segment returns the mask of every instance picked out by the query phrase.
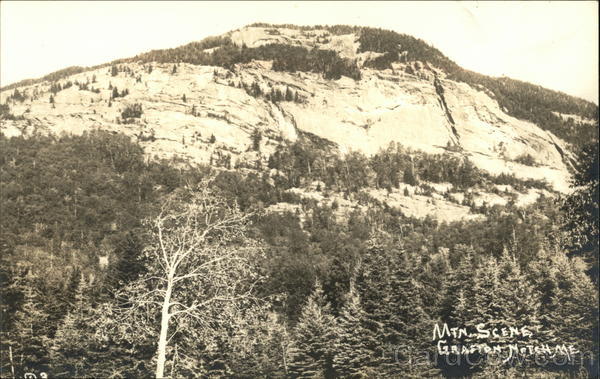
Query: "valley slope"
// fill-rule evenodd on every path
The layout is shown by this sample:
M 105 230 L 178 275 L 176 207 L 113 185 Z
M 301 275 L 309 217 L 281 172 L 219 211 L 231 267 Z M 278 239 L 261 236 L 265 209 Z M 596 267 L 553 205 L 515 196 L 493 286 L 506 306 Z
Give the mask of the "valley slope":
M 31 81 L 1 90 L 0 101 L 4 104 L 1 131 L 7 136 L 30 135 L 34 133 L 80 133 L 100 129 L 128 135 L 141 144 L 149 157 L 175 158 L 180 162 L 215 165 L 224 169 L 266 167 L 270 157 L 280 146 L 310 139 L 323 141 L 330 150 L 342 155 L 355 151 L 371 157 L 395 142 L 410 150 L 469 160 L 476 167 L 492 176 L 513 175 L 520 180 L 548 181 L 548 189 L 534 189 L 518 192 L 506 186 L 497 191 L 516 194 L 519 202 L 529 203 L 541 194 L 569 192 L 570 169 L 577 140 L 561 138 L 533 118 L 515 117 L 516 110 L 492 88 L 464 79 L 466 71 L 458 71 L 450 64 L 421 45 L 392 44 L 389 49 L 376 48 L 369 50 L 368 28 L 304 28 L 258 24 L 239 29 L 226 35 L 175 49 L 155 51 L 49 80 Z M 368 190 L 415 217 L 434 213 L 447 220 L 473 216 L 463 204 L 464 192 L 423 182 L 436 197 L 419 199 L 419 186 L 410 186 L 411 201 L 392 198 L 405 192 L 406 182 L 379 196 L 376 188 Z M 596 128 L 588 110 L 595 107 L 589 103 L 579 108 L 586 110 L 569 117 L 566 111 L 569 107 L 559 104 L 553 111 L 556 118 L 571 128 Z M 488 189 L 473 189 L 480 204 L 506 204 L 511 197 L 492 193 Z M 123 112 L 136 104 L 141 106 L 142 114 L 128 117 Z M 299 196 L 309 196 L 311 183 L 306 183 Z M 328 202 L 342 197 L 333 193 Z M 575 109 L 583 100 L 573 99 Z

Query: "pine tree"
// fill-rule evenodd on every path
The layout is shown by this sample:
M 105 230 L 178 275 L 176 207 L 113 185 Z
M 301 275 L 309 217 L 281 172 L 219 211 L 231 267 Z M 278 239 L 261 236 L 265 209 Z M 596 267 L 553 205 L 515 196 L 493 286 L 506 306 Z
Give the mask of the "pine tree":
M 262 91 L 259 84 L 257 82 L 253 82 L 249 90 L 249 94 L 254 97 L 257 97 L 262 95 Z M 244 84 L 245 86 L 245 83 Z
M 22 95 L 18 89 L 15 89 L 11 97 L 15 100 L 21 102 L 24 100 L 24 96 Z M 51 86 L 51 92 L 53 87 L 54 86 Z
M 489 257 L 476 271 L 472 286 L 472 292 L 469 310 L 465 316 L 466 320 L 464 326 L 472 330 L 480 323 L 485 324 L 485 328 L 489 330 L 513 327 L 526 328 L 533 335 L 528 337 L 518 336 L 503 336 L 491 337 L 488 343 L 492 345 L 525 344 L 534 345 L 538 343 L 541 329 L 539 293 L 524 274 L 514 256 L 505 248 L 499 260 Z M 513 358 L 518 359 L 527 357 L 518 357 L 514 353 Z M 513 362 L 507 362 L 507 367 Z
M 395 367 L 390 367 L 392 370 L 391 374 L 411 373 L 418 376 L 420 371 L 429 371 L 430 367 L 426 366 L 418 366 L 417 363 L 430 363 L 417 361 L 423 359 L 426 353 L 432 349 L 430 342 L 430 335 L 434 322 L 424 309 L 422 297 L 423 288 L 416 279 L 416 274 L 414 264 L 409 258 L 407 253 L 403 253 L 394 264 L 391 272 L 391 289 L 389 308 L 390 317 L 385 324 L 389 343 L 397 347 Z
M 557 276 L 559 275 L 558 271 L 563 269 L 557 262 L 557 256 L 544 249 L 538 252 L 536 258 L 529 263 L 527 270 L 529 280 L 533 283 L 540 295 L 540 318 L 542 333 L 542 342 L 549 342 L 552 338 L 552 334 L 551 330 L 554 325 L 551 315 L 553 311 L 552 297 L 556 294 L 560 285 Z
M 335 319 L 331 313 L 330 304 L 326 302 L 321 284 L 317 282 L 314 290 L 303 309 L 294 331 L 294 345 L 291 352 L 290 374 L 295 377 L 329 377 L 332 375 L 333 361 L 335 350 L 334 342 L 337 331 Z
M 370 350 L 374 351 L 375 355 L 380 357 L 388 364 L 393 363 L 393 348 L 390 350 L 390 344 L 385 327 L 391 315 L 389 306 L 391 299 L 391 287 L 389 267 L 389 260 L 383 247 L 375 240 L 369 241 L 370 246 L 364 255 L 357 271 L 356 285 L 361 298 L 362 305 L 365 316 L 365 326 L 375 337 L 373 345 L 369 346 Z
M 493 257 L 487 257 L 475 271 L 472 275 L 471 279 L 463 282 L 462 287 L 458 290 L 459 294 L 453 310 L 451 319 L 454 326 L 467 328 L 467 330 L 474 330 L 478 324 L 483 323 L 489 328 L 499 327 L 497 328 L 507 327 L 508 325 L 502 323 L 501 317 L 498 315 L 499 309 L 497 308 L 500 303 L 499 295 L 500 279 L 500 271 L 498 261 Z M 468 338 L 463 338 L 459 343 L 467 343 L 476 342 Z
M 552 254 L 542 252 L 541 257 L 545 258 L 543 262 L 532 262 L 531 272 L 535 274 L 535 281 L 542 295 L 541 310 L 543 326 L 542 342 L 552 344 L 572 344 L 578 350 L 586 354 L 592 353 L 595 361 L 598 356 L 597 331 L 598 327 L 598 292 L 592 281 L 585 273 L 586 267 L 578 258 L 568 258 L 563 252 L 559 251 Z M 593 363 L 588 355 L 585 365 Z
M 338 333 L 335 346 L 336 346 L 333 362 L 336 375 L 343 377 L 355 378 L 372 376 L 373 372 L 371 368 L 375 357 L 375 352 L 368 348 L 374 345 L 374 336 L 372 332 L 364 326 L 365 320 L 365 313 L 362 307 L 359 295 L 353 282 L 351 285 L 350 290 L 345 297 L 345 301 L 339 316 L 337 325 Z
M 417 181 L 412 166 L 408 166 L 404 171 L 403 176 L 403 182 L 412 185 L 417 185 Z
M 516 258 L 505 249 L 499 261 L 500 276 L 499 277 L 499 285 L 495 292 L 500 304 L 497 314 L 501 320 L 509 325 L 521 325 L 534 333 L 533 339 L 539 333 L 541 324 L 539 317 L 540 311 L 539 292 L 534 287 L 522 271 Z
M 90 344 L 89 334 L 93 334 L 93 330 L 89 330 L 91 321 L 92 313 L 91 305 L 87 299 L 89 287 L 85 279 L 82 274 L 76 291 L 73 306 L 71 310 L 64 318 L 61 324 L 56 332 L 51 350 L 51 360 L 55 369 L 60 366 L 62 370 L 68 371 L 72 376 L 76 377 L 84 375 L 89 373 L 85 363 L 93 348 Z
M 187 101 L 187 99 L 185 94 L 183 94 L 182 96 L 182 100 L 185 104 Z
M 216 142 L 216 138 L 213 133 L 212 135 L 211 133 L 211 136 L 209 142 L 212 144 Z
M 371 342 L 367 341 L 369 350 L 375 351 L 373 365 L 377 366 L 378 376 L 390 377 L 412 375 L 430 375 L 431 368 L 425 360 L 426 354 L 431 348 L 429 340 L 433 322 L 424 309 L 422 298 L 423 289 L 415 278 L 414 264 L 407 259 L 406 254 L 375 239 L 369 242 L 370 246 L 363 258 L 357 279 L 357 287 L 360 291 L 365 317 L 365 327 L 375 336 Z
M 258 129 L 256 129 L 252 132 L 251 137 L 252 143 L 252 147 L 254 151 L 260 151 L 260 145 L 262 138 L 262 134 L 260 130 Z
M 472 263 L 472 257 L 475 252 L 472 248 L 462 245 L 458 245 L 454 248 L 460 260 L 456 268 L 451 270 L 446 281 L 447 284 L 443 298 L 444 300 L 441 305 L 441 316 L 442 320 L 450 324 L 461 325 L 464 319 L 460 314 L 455 311 L 455 300 L 461 289 L 470 288 L 467 284 L 472 282 L 475 268 Z
M 23 290 L 23 302 L 21 307 L 14 315 L 13 327 L 14 333 L 13 338 L 16 344 L 13 354 L 15 358 L 15 363 L 23 372 L 34 371 L 47 371 L 48 355 L 48 316 L 41 301 L 41 297 L 33 283 L 30 277 Z
M 565 213 L 563 229 L 569 233 L 568 250 L 575 255 L 582 256 L 590 265 L 588 272 L 597 285 L 599 278 L 600 231 L 598 220 L 600 216 L 600 189 L 598 139 L 585 146 L 578 152 L 577 161 L 571 187 L 575 190 L 563 200 L 562 208 Z

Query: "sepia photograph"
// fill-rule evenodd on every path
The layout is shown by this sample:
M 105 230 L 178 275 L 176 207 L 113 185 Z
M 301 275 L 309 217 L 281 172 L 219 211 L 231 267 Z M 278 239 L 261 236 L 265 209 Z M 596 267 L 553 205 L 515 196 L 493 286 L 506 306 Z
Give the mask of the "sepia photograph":
M 599 26 L 596 1 L 1 1 L 0 6 L 0 378 L 21 378 L 354 378 L 599 378 Z

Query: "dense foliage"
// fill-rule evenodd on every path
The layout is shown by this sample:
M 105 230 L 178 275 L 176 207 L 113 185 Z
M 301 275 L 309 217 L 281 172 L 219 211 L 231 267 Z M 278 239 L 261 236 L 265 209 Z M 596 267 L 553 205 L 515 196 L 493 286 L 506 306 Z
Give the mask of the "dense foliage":
M 600 185 L 598 144 L 594 142 L 583 147 L 579 152 L 573 182 L 575 191 L 565 199 L 563 209 L 567 215 L 564 228 L 570 232 L 569 246 L 574 254 L 584 257 L 591 265 L 590 272 L 597 283 L 598 279 L 599 255 L 599 228 L 598 221 L 600 217 Z
M 498 185 L 509 185 L 517 191 L 549 187 L 544 181 L 524 180 L 510 174 L 490 175 L 457 153 L 427 154 L 393 144 L 370 157 L 354 151 L 340 157 L 326 141 L 305 133 L 295 143 L 279 145 L 264 168 L 260 160 L 252 169 L 232 169 L 231 155 L 218 153 L 210 164 L 224 169 L 185 166 L 180 163 L 148 160 L 141 147 L 122 135 L 98 131 L 78 136 L 40 136 L 8 138 L 0 134 L 0 308 L 0 377 L 21 377 L 27 372 L 47 372 L 56 377 L 147 377 L 152 375 L 156 349 L 155 315 L 142 312 L 123 324 L 122 312 L 130 307 L 114 294 L 140 295 L 140 288 L 147 290 L 158 264 L 146 254 L 151 243 L 147 222 L 158 214 L 170 194 L 184 193 L 210 176 L 214 192 L 253 221 L 242 240 L 222 242 L 221 248 L 247 244 L 260 253 L 238 275 L 259 278 L 251 293 L 253 302 L 237 303 L 226 312 L 211 311 L 212 322 L 184 320 L 175 322 L 166 367 L 172 376 L 283 377 L 385 377 L 474 375 L 481 377 L 546 374 L 585 375 L 598 369 L 598 127 L 562 118 L 558 113 L 598 120 L 598 106 L 580 99 L 509 78 L 493 78 L 464 70 L 423 40 L 381 29 L 342 26 L 309 26 L 255 24 L 277 35 L 276 27 L 292 27 L 321 40 L 329 35 L 358 34 L 359 52 L 372 51 L 383 54 L 364 65 L 382 71 L 395 62 L 422 61 L 444 70 L 449 77 L 489 92 L 509 114 L 535 123 L 578 147 L 572 193 L 560 202 L 543 197 L 527 207 L 474 205 L 473 192 L 498 192 Z M 234 64 L 270 59 L 276 71 L 320 73 L 325 79 L 362 78 L 357 62 L 341 57 L 335 51 L 272 43 L 255 48 L 234 45 L 228 37 L 214 37 L 173 49 L 157 50 L 105 65 L 113 76 L 131 69 L 118 63 L 141 62 L 152 72 L 152 62 L 173 64 L 172 73 L 177 73 L 179 62 L 233 68 Z M 514 326 L 530 328 L 535 336 L 526 342 L 540 344 L 571 343 L 582 353 L 542 367 L 522 353 L 502 365 L 461 363 L 435 355 L 435 343 L 430 339 L 434 323 L 474 329 L 480 322 L 492 327 Z M 465 195 L 461 203 L 484 217 L 448 223 L 409 217 L 368 195 L 369 189 L 413 189 L 426 197 L 433 192 L 428 183 L 452 184 L 443 197 L 456 202 L 454 194 Z M 59 84 L 55 81 L 90 69 L 73 66 L 36 80 L 27 80 L 2 89 L 16 88 L 9 97 L 14 104 L 36 94 L 23 94 L 15 87 L 50 81 L 51 103 L 57 93 L 73 85 L 96 93 L 91 81 Z M 255 83 L 243 87 L 250 95 L 270 100 L 303 102 L 289 87 L 264 90 Z M 299 196 L 292 190 L 309 187 L 324 197 L 339 196 L 358 204 L 354 209 L 339 209 L 338 201 L 320 202 Z M 239 277 L 226 274 L 214 282 L 185 288 L 177 297 L 193 303 L 207 287 Z M 118 110 L 121 123 L 133 123 L 144 113 L 141 104 L 131 103 Z M 252 134 L 252 149 L 260 155 L 262 135 L 258 130 Z M 0 119 L 15 119 L 8 102 L 0 105 Z M 129 94 L 110 85 L 112 100 Z M 520 156 L 516 161 L 532 166 L 537 163 L 529 156 Z M 476 341 L 458 336 L 449 341 L 464 344 Z
M 177 48 L 151 51 L 147 53 L 136 56 L 133 61 L 166 63 L 181 62 L 199 65 L 208 65 L 232 68 L 234 64 L 250 62 L 254 60 L 273 60 L 273 70 L 292 72 L 300 71 L 322 73 L 326 79 L 338 79 L 343 75 L 356 79 L 360 79 L 360 71 L 354 62 L 340 57 L 335 51 L 318 49 L 310 50 L 304 47 L 272 43 L 255 48 L 241 47 L 235 46 L 229 38 L 222 38 L 210 39 L 200 42 L 194 42 Z M 204 50 L 219 46 L 210 52 Z
M 391 189 L 398 188 L 401 182 L 415 186 L 421 181 L 437 183 L 452 183 L 454 191 L 480 186 L 490 188 L 494 185 L 510 185 L 519 191 L 528 188 L 549 188 L 546 182 L 527 179 L 520 179 L 511 174 L 491 175 L 479 169 L 467 159 L 450 153 L 438 154 L 429 154 L 408 149 L 394 143 L 369 158 L 358 152 L 352 152 L 344 156 L 333 154 L 325 148 L 318 148 L 308 139 L 302 139 L 288 146 L 282 144 L 269 158 L 269 168 L 276 169 L 282 174 L 276 179 L 288 188 L 295 187 L 317 180 L 324 182 L 328 187 L 348 193 L 370 187 Z
M 175 375 L 273 376 L 378 377 L 468 374 L 485 377 L 512 373 L 567 372 L 575 374 L 597 356 L 597 290 L 587 274 L 589 266 L 561 250 L 572 230 L 562 230 L 564 214 L 552 199 L 541 199 L 528 207 L 496 206 L 487 210 L 484 219 L 449 223 L 407 217 L 377 201 L 367 201 L 362 212 L 357 210 L 340 218 L 334 207 L 301 200 L 298 212 L 262 212 L 267 206 L 290 200 L 286 189 L 317 179 L 354 197 L 363 186 L 393 186 L 405 180 L 455 181 L 461 189 L 491 181 L 463 160 L 413 153 L 397 147 L 384 150 L 370 160 L 352 154 L 336 161 L 317 148 L 309 149 L 306 142 L 278 150 L 270 162 L 281 173 L 228 171 L 215 172 L 205 168 L 174 168 L 166 162 L 147 162 L 140 147 L 125 136 L 96 132 L 79 136 L 15 138 L 0 137 L 2 288 L 2 377 L 22 377 L 24 372 L 47 372 L 56 377 L 91 376 L 149 377 L 154 370 L 152 360 L 156 352 L 156 335 L 151 327 L 134 333 L 137 318 L 142 326 L 151 321 L 141 313 L 131 321 L 131 329 L 119 319 L 123 310 L 112 294 L 126 289 L 134 294 L 152 263 L 144 252 L 150 242 L 143 220 L 154 217 L 168 194 L 188 189 L 211 175 L 214 187 L 229 204 L 238 204 L 242 213 L 254 212 L 253 224 L 246 237 L 263 242 L 264 257 L 256 261 L 255 276 L 262 278 L 253 292 L 257 302 L 237 304 L 236 318 L 224 318 L 224 313 L 210 315 L 221 321 L 209 328 L 190 328 L 187 320 L 178 321 L 173 347 L 167 351 L 167 371 Z M 503 364 L 455 365 L 439 356 L 435 359 L 431 333 L 435 322 L 470 328 L 483 321 L 489 326 L 525 326 L 534 331 L 535 343 L 572 343 L 588 358 L 540 367 L 525 358 Z M 593 221 L 598 209 L 586 207 L 587 191 L 574 195 L 583 217 Z M 582 168 L 581 184 L 592 183 L 597 194 L 597 162 L 591 171 Z M 192 292 L 180 292 L 180 299 L 197 296 Z

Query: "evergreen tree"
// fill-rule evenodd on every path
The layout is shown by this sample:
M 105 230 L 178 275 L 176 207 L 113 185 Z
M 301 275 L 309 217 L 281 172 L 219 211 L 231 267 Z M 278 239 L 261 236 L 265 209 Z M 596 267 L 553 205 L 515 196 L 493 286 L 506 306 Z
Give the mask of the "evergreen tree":
M 413 186 L 417 185 L 417 180 L 412 165 L 410 165 L 404 170 L 403 177 L 403 182 L 409 184 Z
M 370 377 L 373 373 L 371 366 L 374 364 L 375 352 L 368 348 L 374 345 L 374 337 L 371 331 L 364 326 L 365 320 L 365 313 L 362 307 L 359 295 L 353 282 L 351 285 L 350 290 L 345 297 L 345 301 L 340 313 L 337 324 L 338 334 L 336 340 L 336 345 L 335 354 L 333 361 L 335 371 L 338 376 L 351 378 Z
M 390 342 L 387 335 L 386 328 L 387 323 L 391 315 L 389 305 L 391 301 L 391 289 L 389 257 L 387 256 L 383 246 L 377 240 L 370 240 L 370 245 L 364 255 L 357 271 L 356 285 L 362 300 L 362 305 L 365 316 L 365 326 L 375 337 L 374 344 L 368 347 L 375 352 L 376 356 L 382 357 L 388 364 L 393 363 L 393 349 L 390 349 Z
M 373 340 L 366 339 L 365 341 L 369 350 L 374 351 L 372 365 L 376 367 L 379 375 L 390 377 L 406 375 L 432 375 L 430 363 L 426 358 L 426 354 L 431 350 L 430 335 L 433 325 L 431 318 L 425 311 L 422 300 L 422 287 L 415 278 L 416 274 L 412 263 L 405 253 L 375 239 L 370 241 L 371 245 L 363 258 L 357 279 L 357 287 L 360 291 L 364 312 L 365 326 L 374 336 Z
M 255 129 L 252 133 L 251 137 L 252 141 L 252 147 L 254 151 L 260 151 L 260 143 L 262 139 L 262 134 L 260 130 L 259 129 Z
M 597 364 L 598 352 L 597 334 L 598 328 L 598 292 L 592 281 L 585 273 L 586 265 L 581 262 L 581 258 L 569 258 L 561 251 L 550 253 L 543 250 L 529 268 L 530 276 L 541 295 L 541 305 L 540 309 L 542 326 L 541 342 L 551 344 L 571 344 L 586 356 L 569 357 L 577 363 L 583 363 L 592 373 L 594 369 L 588 365 Z M 583 358 L 583 362 L 579 361 Z
M 402 253 L 394 263 L 391 272 L 391 290 L 389 308 L 390 318 L 384 323 L 389 343 L 396 347 L 395 361 L 393 366 L 389 367 L 391 375 L 409 374 L 414 375 L 424 375 L 431 370 L 430 363 L 425 359 L 427 352 L 431 352 L 430 334 L 434 323 L 430 316 L 425 312 L 422 297 L 423 289 L 421 285 L 416 279 L 415 265 L 409 258 L 407 253 Z
M 25 100 L 25 96 L 23 94 L 22 95 L 18 89 L 15 89 L 11 97 L 11 98 L 15 100 L 15 101 L 22 102 Z M 51 92 L 52 90 L 52 85 L 51 87 Z
M 257 82 L 253 82 L 251 86 L 251 94 L 253 97 L 257 97 L 262 95 L 262 90 L 260 86 Z
M 335 319 L 331 312 L 330 305 L 326 300 L 320 283 L 317 282 L 313 291 L 302 311 L 299 319 L 294 331 L 294 345 L 291 352 L 290 374 L 295 377 L 302 377 L 306 378 L 315 377 L 332 377 L 333 373 L 333 359 L 335 351 L 335 340 L 337 332 Z
M 454 246 L 455 254 L 460 258 L 456 268 L 450 270 L 446 283 L 445 291 L 441 307 L 441 319 L 449 324 L 460 325 L 464 322 L 464 317 L 460 316 L 462 313 L 455 310 L 455 300 L 461 290 L 468 290 L 471 286 L 467 284 L 472 282 L 475 268 L 472 262 L 472 257 L 475 253 L 473 249 L 467 246 L 461 245 Z
M 50 357 L 56 372 L 60 366 L 60 371 L 68 371 L 74 378 L 85 374 L 89 374 L 89 367 L 86 367 L 87 359 L 92 352 L 93 348 L 90 343 L 89 335 L 94 333 L 90 329 L 92 310 L 88 299 L 89 295 L 89 286 L 82 274 L 75 295 L 73 307 L 64 318 L 55 335 Z
M 23 372 L 40 371 L 47 371 L 49 338 L 48 337 L 49 330 L 48 315 L 44 308 L 40 295 L 34 285 L 31 276 L 23 288 L 23 301 L 21 307 L 14 315 L 13 324 L 15 347 L 13 354 L 16 366 Z
M 497 297 L 499 302 L 497 312 L 491 316 L 495 316 L 504 323 L 504 326 L 511 325 L 518 325 L 525 327 L 533 333 L 532 339 L 536 337 L 539 333 L 541 324 L 539 319 L 540 309 L 540 305 L 539 301 L 540 295 L 522 271 L 516 258 L 505 249 L 498 263 L 500 271 L 499 280 L 499 285 L 494 293 Z M 535 340 L 529 339 L 528 342 L 532 342 Z
M 484 261 L 475 273 L 468 305 L 463 313 L 464 321 L 463 326 L 473 331 L 477 324 L 483 323 L 488 330 L 512 327 L 525 328 L 533 334 L 529 336 L 503 336 L 491 337 L 488 343 L 492 345 L 504 345 L 517 343 L 523 345 L 536 345 L 539 341 L 541 328 L 539 294 L 523 272 L 514 256 L 505 249 L 499 260 L 491 257 Z M 519 360 L 529 358 L 526 356 L 520 357 L 515 353 L 511 362 L 505 362 L 507 368 Z M 473 342 L 470 338 L 465 338 L 466 342 Z
M 569 233 L 570 240 L 566 246 L 572 254 L 584 257 L 590 265 L 589 273 L 593 280 L 598 284 L 599 272 L 600 230 L 599 226 L 600 210 L 600 186 L 598 141 L 596 139 L 582 148 L 578 154 L 572 185 L 574 191 L 563 201 L 563 210 L 566 216 L 564 222 L 563 229 Z M 598 129 L 597 123 L 594 128 Z
M 294 100 L 294 96 L 293 96 L 292 92 L 289 87 L 286 87 L 285 97 L 285 101 L 292 101 Z

